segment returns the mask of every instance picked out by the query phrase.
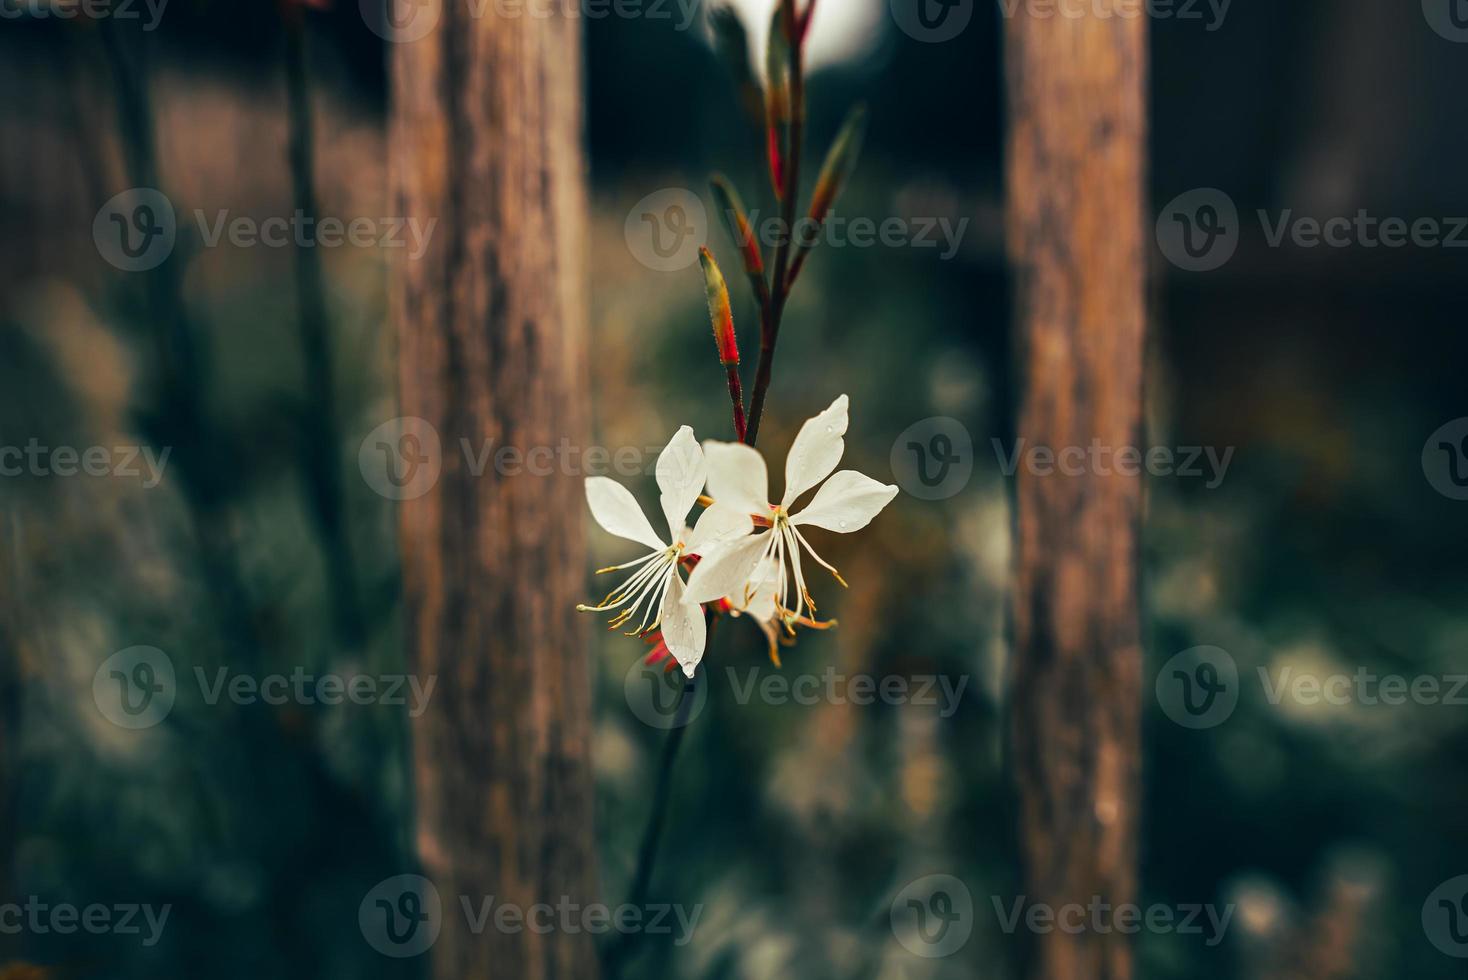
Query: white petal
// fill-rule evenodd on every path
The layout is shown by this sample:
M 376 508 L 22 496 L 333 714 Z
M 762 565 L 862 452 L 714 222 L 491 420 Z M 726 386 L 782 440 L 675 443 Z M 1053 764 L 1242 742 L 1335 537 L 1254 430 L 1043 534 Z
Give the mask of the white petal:
M 708 463 L 708 486 L 710 495 L 719 503 L 755 514 L 767 515 L 769 504 L 768 477 L 765 462 L 757 450 L 741 443 L 705 441 L 704 448 Z
M 867 525 L 898 493 L 898 486 L 883 484 L 854 470 L 844 470 L 835 474 L 823 484 L 809 504 L 798 513 L 791 515 L 791 525 L 811 525 L 842 533 L 859 530 Z
M 704 653 L 706 641 L 706 624 L 701 606 L 687 601 L 684 586 L 676 571 L 669 583 L 663 599 L 660 628 L 668 649 L 681 666 L 686 676 L 691 678 Z
M 839 462 L 844 450 L 844 436 L 848 427 L 848 397 L 843 393 L 828 408 L 805 423 L 795 438 L 786 460 L 786 488 L 781 504 L 787 508 L 803 493 L 813 487 L 833 471 Z
M 682 539 L 686 544 L 686 553 L 702 555 L 705 550 L 711 550 L 721 544 L 751 533 L 753 526 L 750 516 L 742 510 L 718 502 L 704 511 L 691 534 Z
M 626 488 L 606 477 L 595 476 L 586 479 L 586 496 L 593 516 L 599 525 L 611 534 L 643 544 L 659 551 L 668 546 L 655 532 L 633 496 Z
M 752 597 L 746 611 L 750 616 L 762 622 L 772 619 L 776 612 L 775 594 L 778 588 L 779 570 L 773 561 L 766 560 L 760 563 L 751 577 L 748 591 Z M 739 594 L 734 595 L 730 601 L 742 600 L 743 588 Z
M 661 504 L 668 523 L 670 535 L 675 537 L 684 525 L 684 520 L 703 489 L 707 478 L 707 465 L 704 455 L 689 426 L 683 426 L 675 434 L 658 458 L 654 472 L 661 492 Z
M 710 554 L 705 555 L 690 576 L 687 589 L 687 602 L 710 602 L 730 595 L 741 599 L 744 588 L 770 541 L 767 533 L 759 533 L 710 549 Z

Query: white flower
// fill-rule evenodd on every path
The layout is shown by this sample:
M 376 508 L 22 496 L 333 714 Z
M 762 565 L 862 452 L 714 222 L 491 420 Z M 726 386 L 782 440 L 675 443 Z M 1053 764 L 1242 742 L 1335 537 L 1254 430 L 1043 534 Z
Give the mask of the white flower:
M 641 622 L 627 635 L 641 635 L 660 628 L 668 649 L 691 678 L 706 648 L 706 626 L 699 604 L 688 601 L 678 565 L 685 556 L 698 554 L 725 539 L 747 535 L 752 526 L 749 515 L 736 508 L 716 505 L 705 510 L 690 533 L 683 522 L 703 490 L 707 472 L 707 462 L 689 426 L 681 427 L 658 458 L 655 472 L 669 534 L 666 541 L 654 530 L 629 490 L 605 476 L 586 479 L 586 495 L 593 517 L 609 533 L 647 546 L 652 551 L 639 559 L 598 571 L 602 573 L 636 567 L 636 571 L 596 606 L 578 605 L 580 611 L 622 610 L 610 621 L 613 630 L 627 623 L 642 610 Z
M 845 585 L 838 572 L 815 552 L 798 528 L 811 525 L 844 534 L 864 528 L 895 496 L 899 489 L 848 469 L 832 474 L 842 455 L 848 423 L 848 397 L 842 394 L 824 411 L 805 423 L 796 437 L 786 460 L 786 488 L 779 505 L 769 504 L 767 467 L 759 452 L 745 444 L 712 442 L 703 444 L 708 466 L 708 488 L 718 507 L 769 517 L 770 529 L 724 542 L 706 552 L 690 577 L 685 596 L 686 602 L 697 603 L 728 597 L 735 607 L 777 615 L 788 628 L 801 617 L 806 606 L 815 611 L 801 566 L 801 548 Z M 798 511 L 790 511 L 797 499 L 818 484 L 823 484 L 806 506 Z M 793 606 L 787 599 L 793 581 L 795 596 Z

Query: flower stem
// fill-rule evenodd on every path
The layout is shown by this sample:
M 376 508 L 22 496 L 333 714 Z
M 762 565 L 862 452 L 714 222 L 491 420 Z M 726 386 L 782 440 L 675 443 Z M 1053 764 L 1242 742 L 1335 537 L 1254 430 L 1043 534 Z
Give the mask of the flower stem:
M 626 904 L 639 908 L 644 906 L 655 865 L 670 798 L 673 769 L 689 720 L 690 711 L 695 700 L 695 680 L 686 679 L 672 726 L 665 741 L 656 777 L 652 804 L 643 833 L 628 898 Z M 614 942 L 604 949 L 602 958 L 603 980 L 617 980 L 623 964 L 642 932 L 634 931 L 620 934 Z M 711 639 L 718 616 L 707 612 L 707 634 Z
M 768 301 L 761 303 L 762 323 L 760 351 L 744 442 L 751 446 L 755 444 L 771 379 L 774 355 L 780 327 L 793 276 L 788 275 L 795 232 L 795 217 L 799 194 L 799 179 L 804 113 L 803 42 L 797 37 L 790 46 L 791 76 L 791 109 L 788 127 L 788 157 L 781 203 L 784 235 L 777 244 L 771 271 L 771 286 Z
M 733 414 L 733 423 L 737 441 L 744 441 L 747 429 L 742 390 L 737 362 L 726 367 L 728 386 L 732 404 Z

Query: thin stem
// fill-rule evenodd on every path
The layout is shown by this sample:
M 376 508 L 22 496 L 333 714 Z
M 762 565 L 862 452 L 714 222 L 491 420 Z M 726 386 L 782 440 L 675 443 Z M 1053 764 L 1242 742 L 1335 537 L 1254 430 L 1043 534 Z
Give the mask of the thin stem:
M 803 39 L 797 36 L 790 45 L 791 72 L 790 117 L 788 128 L 788 155 L 782 198 L 782 223 L 784 234 L 777 244 L 771 271 L 771 295 L 767 310 L 762 308 L 761 346 L 752 395 L 745 442 L 752 446 L 756 441 L 772 376 L 773 360 L 784 311 L 793 279 L 789 273 L 796 211 L 799 195 L 799 178 L 804 114 Z
M 760 356 L 757 368 L 751 400 L 746 436 L 743 441 L 752 447 L 756 441 L 771 377 L 776 329 L 770 331 L 768 340 L 762 339 Z
M 652 804 L 642 837 L 627 904 L 640 909 L 645 904 L 666 819 L 674 766 L 689 720 L 689 714 L 695 700 L 695 680 L 686 680 L 672 727 L 665 741 L 656 779 Z M 616 980 L 623 964 L 642 932 L 621 933 L 617 940 L 605 949 L 602 960 L 604 980 Z M 708 639 L 712 637 L 717 618 L 713 613 L 706 613 Z
M 744 441 L 746 433 L 746 421 L 741 382 L 737 363 L 726 366 L 728 385 L 733 411 L 733 422 L 737 441 Z

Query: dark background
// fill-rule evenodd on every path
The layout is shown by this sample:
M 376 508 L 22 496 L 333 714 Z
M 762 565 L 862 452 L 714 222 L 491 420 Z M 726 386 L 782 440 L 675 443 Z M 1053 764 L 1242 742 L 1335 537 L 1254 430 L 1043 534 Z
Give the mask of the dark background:
M 1148 395 L 1149 443 L 1236 449 L 1223 483 L 1164 477 L 1150 481 L 1143 570 L 1147 653 L 1142 872 L 1143 902 L 1237 904 L 1226 938 L 1145 933 L 1138 939 L 1143 977 L 1277 976 L 1259 964 L 1299 955 L 1302 975 L 1447 977 L 1462 970 L 1423 935 L 1421 904 L 1438 884 L 1468 870 L 1461 826 L 1468 803 L 1468 713 L 1463 705 L 1271 705 L 1255 669 L 1448 675 L 1465 668 L 1465 504 L 1436 493 L 1421 467 L 1424 440 L 1464 410 L 1463 254 L 1451 248 L 1269 248 L 1254 212 L 1445 219 L 1468 214 L 1460 93 L 1468 89 L 1468 48 L 1433 33 L 1417 4 L 1235 1 L 1218 31 L 1199 21 L 1152 21 L 1151 191 L 1157 206 L 1200 186 L 1225 190 L 1244 217 L 1238 254 L 1219 270 L 1189 274 L 1155 253 Z M 835 247 L 815 254 L 790 309 L 762 447 L 778 461 L 799 423 L 844 390 L 853 398 L 847 462 L 884 480 L 897 434 L 930 415 L 960 419 L 975 443 L 975 475 L 959 495 L 931 503 L 904 493 L 860 541 L 828 545 L 853 590 L 821 588 L 843 625 L 786 653 L 785 671 L 968 676 L 965 698 L 950 719 L 919 705 L 738 704 L 721 668 L 770 670 L 756 630 L 733 621 L 711 647 L 710 700 L 684 745 L 655 899 L 705 907 L 692 944 L 656 947 L 638 963 L 643 976 L 1006 976 L 1013 951 L 992 910 L 1018 888 L 1001 713 L 1010 505 L 990 439 L 1010 440 L 1014 394 L 1002 222 L 1003 97 L 998 15 L 981 3 L 967 31 L 944 45 L 915 42 L 880 11 L 878 35 L 810 80 L 810 156 L 822 151 L 852 100 L 871 107 L 866 149 L 841 214 L 969 218 L 960 251 Z M 229 629 L 209 606 L 176 482 L 5 477 L 1 588 L 15 808 L 3 865 L 15 894 L 57 901 L 173 903 L 158 946 L 119 936 L 24 936 L 8 956 L 60 976 L 410 976 L 422 963 L 380 957 L 357 930 L 357 902 L 379 880 L 412 868 L 404 717 L 390 707 L 214 706 L 183 694 L 166 724 L 138 733 L 111 726 L 91 700 L 92 674 L 112 652 L 140 643 L 166 649 L 181 671 L 231 662 Z M 298 353 L 290 250 L 182 247 L 183 295 L 206 341 L 198 369 L 219 519 L 237 543 L 240 585 L 263 648 L 253 670 L 402 671 L 392 506 L 356 470 L 361 437 L 395 415 L 385 256 L 351 247 L 325 253 L 349 528 L 371 623 L 365 644 L 344 650 L 328 629 L 328 593 L 301 482 L 298 408 L 311 389 Z M 90 240 L 96 209 L 124 186 L 112 79 L 96 24 L 21 17 L 0 25 L 0 443 L 103 444 L 144 441 L 158 400 L 137 282 L 103 262 Z M 696 269 L 660 274 L 637 263 L 622 236 L 632 203 L 663 187 L 702 189 L 708 170 L 723 169 L 767 213 L 759 130 L 701 30 L 678 32 L 671 21 L 611 18 L 586 22 L 594 439 L 605 446 L 657 444 L 684 421 L 710 436 L 728 426 Z M 148 42 L 162 184 L 179 207 L 262 216 L 290 213 L 282 36 L 274 6 L 172 1 Z M 351 2 L 308 15 L 323 214 L 387 215 L 384 46 Z M 640 646 L 613 636 L 597 651 L 595 745 L 605 898 L 625 895 L 661 735 L 627 710 L 622 681 Z M 919 961 L 892 940 L 886 907 L 906 882 L 935 871 L 962 877 L 975 898 L 974 938 L 953 958 Z M 1156 670 L 1178 651 L 1203 643 L 1228 649 L 1244 678 L 1238 710 L 1219 727 L 1193 732 L 1170 722 L 1151 693 Z M 752 356 L 752 306 L 736 281 L 736 323 Z M 1346 974 L 1320 973 L 1320 946 L 1350 949 Z M 623 559 L 611 539 L 592 531 L 597 565 Z

